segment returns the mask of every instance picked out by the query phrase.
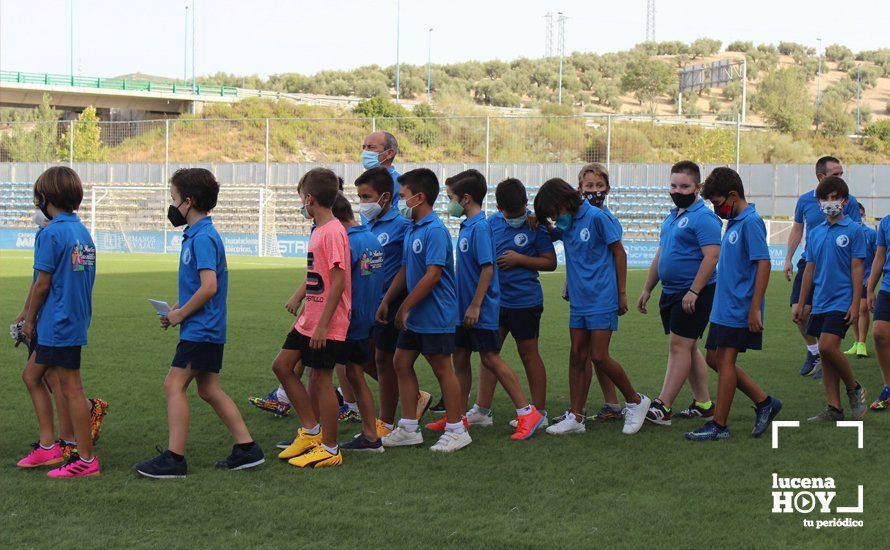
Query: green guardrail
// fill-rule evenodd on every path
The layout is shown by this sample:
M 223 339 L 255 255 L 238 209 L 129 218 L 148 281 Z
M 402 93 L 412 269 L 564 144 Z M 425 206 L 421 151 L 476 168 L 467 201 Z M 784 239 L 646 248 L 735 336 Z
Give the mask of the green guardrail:
M 0 82 L 11 82 L 27 84 L 38 84 L 100 89 L 143 91 L 150 92 L 218 96 L 238 96 L 238 89 L 234 87 L 205 85 L 199 84 L 193 89 L 192 84 L 163 83 L 146 80 L 139 80 L 104 78 L 63 75 L 44 73 L 33 73 L 10 71 L 0 71 Z

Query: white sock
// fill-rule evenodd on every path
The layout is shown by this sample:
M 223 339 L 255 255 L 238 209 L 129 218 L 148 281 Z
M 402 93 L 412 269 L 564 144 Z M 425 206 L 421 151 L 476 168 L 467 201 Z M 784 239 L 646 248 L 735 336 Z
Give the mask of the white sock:
M 521 416 L 526 414 L 530 414 L 532 406 L 530 404 L 522 408 L 517 408 L 516 411 L 517 416 Z
M 455 423 L 450 423 L 446 422 L 445 426 L 445 430 L 449 432 L 461 433 L 465 433 L 465 428 L 462 420 Z
M 358 408 L 357 403 L 353 402 L 353 403 L 346 402 L 345 404 L 346 404 L 349 410 L 354 412 L 358 412 Z
M 55 445 L 55 443 L 54 443 L 49 446 L 45 446 L 42 444 L 40 444 L 40 448 L 41 448 L 44 450 L 51 450 Z
M 405 430 L 411 432 L 416 432 L 419 428 L 419 424 L 417 420 L 413 419 L 406 419 L 402 418 L 398 421 L 398 425 Z
M 320 432 L 320 424 L 316 424 L 314 427 L 310 428 L 304 428 L 304 431 L 309 435 L 318 435 Z
M 284 403 L 291 404 L 287 395 L 283 388 L 279 387 L 276 392 L 276 396 L 277 400 Z
M 807 348 L 810 353 L 814 355 L 819 355 L 818 343 L 815 344 L 809 344 L 808 343 Z
M 330 447 L 324 444 L 322 444 L 323 448 L 329 452 L 330 454 L 334 455 L 338 454 L 339 450 L 338 444 L 333 446 L 334 447 Z

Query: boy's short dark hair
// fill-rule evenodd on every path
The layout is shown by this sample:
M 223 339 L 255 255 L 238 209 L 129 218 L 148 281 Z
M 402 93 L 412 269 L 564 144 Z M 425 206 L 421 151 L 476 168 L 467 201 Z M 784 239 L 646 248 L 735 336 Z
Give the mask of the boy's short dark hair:
M 439 182 L 434 172 L 427 168 L 418 168 L 402 174 L 398 178 L 399 184 L 408 188 L 412 195 L 423 193 L 426 201 L 430 206 L 434 205 L 439 192 Z
M 350 203 L 343 194 L 338 193 L 338 194 L 331 208 L 333 215 L 342 223 L 351 222 L 355 220 L 353 209 Z
M 541 187 L 535 197 L 534 202 L 534 207 L 536 218 L 543 223 L 547 223 L 551 220 L 555 220 L 558 215 L 560 207 L 564 207 L 571 213 L 577 212 L 583 202 L 582 198 L 576 189 L 560 178 L 554 178 L 545 182 Z
M 392 195 L 394 188 L 392 176 L 387 168 L 380 166 L 363 172 L 355 181 L 355 186 L 364 185 L 370 185 L 379 196 L 385 193 Z
M 708 200 L 714 197 L 728 197 L 730 192 L 735 191 L 740 199 L 745 199 L 743 183 L 738 173 L 733 169 L 726 167 L 717 167 L 708 176 L 705 181 L 701 194 L 704 199 Z
M 815 166 L 815 170 L 816 174 L 827 174 L 827 167 L 828 163 L 832 163 L 841 164 L 840 160 L 833 156 L 823 156 L 818 159 Z
M 297 191 L 302 195 L 311 195 L 319 205 L 325 208 L 331 208 L 339 192 L 340 186 L 337 175 L 329 169 L 320 167 L 311 169 L 303 175 L 298 184 Z
M 508 178 L 498 184 L 495 193 L 496 202 L 499 209 L 509 211 L 516 210 L 527 205 L 528 201 L 526 189 L 521 181 L 515 178 Z
M 55 166 L 44 171 L 35 182 L 33 191 L 35 199 L 45 201 L 66 212 L 72 212 L 78 209 L 83 199 L 83 186 L 78 174 L 68 166 Z
M 684 173 L 692 177 L 695 183 L 698 184 L 701 182 L 701 174 L 699 166 L 694 162 L 685 160 L 677 162 L 673 165 L 670 172 L 671 174 L 680 173 Z
M 176 171 L 170 179 L 170 184 L 175 187 L 183 200 L 190 198 L 195 209 L 202 212 L 209 212 L 216 206 L 220 187 L 213 173 L 203 168 L 184 168 Z
M 838 199 L 845 199 L 849 197 L 849 190 L 848 186 L 844 180 L 837 176 L 830 176 L 823 179 L 817 186 L 816 191 L 816 195 L 819 200 L 826 200 L 829 195 L 836 192 Z
M 461 172 L 451 177 L 451 190 L 454 195 L 461 197 L 464 195 L 469 195 L 475 203 L 481 205 L 487 192 L 487 183 L 483 174 L 477 170 L 473 169 L 469 169 Z

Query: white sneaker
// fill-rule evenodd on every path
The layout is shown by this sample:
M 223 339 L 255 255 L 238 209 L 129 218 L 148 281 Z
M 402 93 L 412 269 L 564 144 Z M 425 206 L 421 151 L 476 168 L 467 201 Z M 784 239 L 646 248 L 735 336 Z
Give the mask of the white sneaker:
M 381 438 L 384 447 L 410 446 L 415 445 L 419 445 L 423 443 L 423 437 L 419 428 L 415 431 L 409 431 L 401 426 L 397 426 L 393 431 Z
M 491 426 L 493 423 L 493 416 L 491 412 L 487 413 L 487 414 L 480 411 L 478 405 L 474 404 L 472 408 L 465 415 L 470 426 Z
M 547 433 L 553 435 L 564 435 L 572 433 L 583 433 L 587 431 L 583 421 L 579 422 L 576 419 L 575 415 L 570 413 L 565 415 L 564 419 L 558 423 L 550 426 L 546 430 Z
M 459 432 L 453 431 L 445 431 L 434 445 L 430 447 L 430 450 L 436 452 L 453 452 L 463 448 L 470 444 L 472 440 L 469 434 L 465 429 Z
M 547 411 L 539 411 L 542 415 L 543 418 L 539 428 L 544 428 L 549 426 Z M 514 419 L 510 420 L 509 424 L 512 428 L 516 428 L 518 425 L 518 421 L 515 417 Z
M 639 404 L 627 403 L 624 412 L 624 418 L 625 420 L 622 432 L 629 435 L 637 433 L 641 428 L 645 421 L 647 413 L 651 404 L 651 399 L 642 394 L 638 394 L 641 400 Z

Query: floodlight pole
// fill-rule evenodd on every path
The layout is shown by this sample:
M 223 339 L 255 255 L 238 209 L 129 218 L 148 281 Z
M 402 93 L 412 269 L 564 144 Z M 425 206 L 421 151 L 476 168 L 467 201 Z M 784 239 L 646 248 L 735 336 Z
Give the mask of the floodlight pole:
M 400 61 L 399 57 L 400 37 L 400 2 L 397 0 L 397 27 L 396 60 L 395 87 L 396 98 L 396 103 L 398 103 L 400 98 Z
M 185 7 L 184 34 L 184 47 L 183 70 L 183 84 L 187 84 L 188 80 L 188 34 L 189 12 L 189 7 L 187 4 Z
M 746 124 L 746 112 L 747 90 L 747 59 L 745 58 L 742 62 L 741 74 L 742 86 L 741 118 L 741 124 Z
M 195 40 L 196 42 L 195 33 L 195 0 L 192 0 L 192 67 L 192 88 L 193 94 L 197 94 L 196 76 L 195 61 Z
M 69 36 L 70 42 L 69 46 L 70 60 L 70 75 L 71 85 L 74 86 L 74 24 L 73 20 L 74 14 L 74 0 L 70 0 L 70 15 L 69 19 L 70 27 L 70 32 Z
M 428 52 L 427 75 L 427 103 L 431 102 L 431 37 L 433 28 L 429 28 L 428 39 Z
M 856 118 L 856 133 L 859 134 L 861 129 L 861 111 L 860 107 L 861 101 L 861 65 L 857 65 L 857 95 Z
M 819 118 L 819 114 L 821 105 L 822 85 L 822 55 L 821 38 L 817 38 L 818 47 L 817 55 L 819 56 L 818 65 L 817 93 L 816 104 L 816 125 L 818 130 Z

